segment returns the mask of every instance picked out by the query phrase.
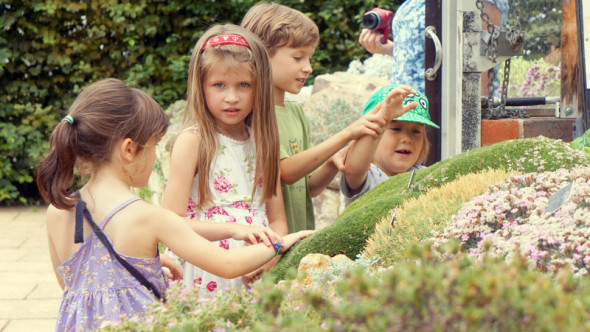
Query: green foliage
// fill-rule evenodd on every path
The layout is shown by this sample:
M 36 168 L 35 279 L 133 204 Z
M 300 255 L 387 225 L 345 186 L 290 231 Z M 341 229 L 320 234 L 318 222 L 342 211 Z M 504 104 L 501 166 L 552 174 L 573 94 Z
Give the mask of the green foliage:
M 34 170 L 47 148 L 47 139 L 52 129 L 63 116 L 74 98 L 88 84 L 105 77 L 118 77 L 145 90 L 166 108 L 171 103 L 184 97 L 191 49 L 206 28 L 215 23 L 239 23 L 246 12 L 258 0 L 245 0 L 190 2 L 174 0 L 164 2 L 155 0 L 121 1 L 116 0 L 73 2 L 58 0 L 44 2 L 29 0 L 16 1 L 8 0 L 0 3 L 0 24 L 2 31 L 0 38 L 0 155 L 0 203 L 31 202 L 39 198 L 34 182 Z M 318 24 L 321 35 L 321 42 L 314 57 L 314 75 L 345 69 L 350 61 L 368 54 L 357 44 L 361 15 L 374 5 L 360 0 L 305 1 L 285 0 L 279 2 L 304 12 Z M 391 1 L 375 1 L 376 6 L 392 9 Z
M 251 291 L 229 292 L 209 301 L 198 302 L 193 291 L 169 293 L 169 306 L 157 304 L 145 319 L 125 321 L 119 325 L 107 327 L 107 331 L 324 331 L 560 331 L 589 330 L 590 281 L 586 278 L 573 278 L 570 272 L 562 271 L 555 279 L 529 269 L 526 260 L 518 257 L 509 264 L 485 256 L 480 263 L 463 255 L 453 255 L 441 262 L 427 246 L 413 246 L 408 250 L 407 259 L 394 269 L 380 270 L 368 269 L 363 265 L 351 267 L 335 277 L 324 278 L 321 283 L 306 287 L 292 281 L 276 286 L 267 279 L 254 285 Z
M 590 154 L 590 130 L 589 128 L 582 136 L 575 139 L 570 143 L 570 146 L 575 149 L 579 149 L 584 151 L 585 152 Z
M 590 163 L 590 156 L 582 152 L 572 149 L 566 144 L 560 141 L 541 137 L 537 138 L 512 140 L 472 150 L 444 160 L 416 173 L 412 190 L 407 189 L 410 173 L 399 174 L 376 187 L 348 206 L 335 222 L 296 244 L 270 272 L 278 279 L 282 279 L 289 268 L 297 267 L 301 259 L 308 253 L 321 253 L 331 256 L 338 254 L 344 254 L 353 259 L 359 254 L 366 244 L 367 238 L 374 233 L 375 224 L 392 209 L 411 197 L 416 197 L 431 188 L 435 188 L 454 180 L 462 175 L 479 172 L 490 168 L 494 169 L 513 170 L 525 173 L 555 170 L 559 168 L 569 169 L 577 165 Z
M 528 1 L 520 1 L 520 24 L 525 32 L 524 39 L 524 56 L 528 59 L 535 59 L 547 55 L 555 48 L 561 47 L 562 0 L 538 0 L 532 1 Z M 517 22 L 516 11 L 514 7 L 514 2 L 508 1 L 509 5 L 511 6 L 507 16 L 507 25 L 516 26 Z

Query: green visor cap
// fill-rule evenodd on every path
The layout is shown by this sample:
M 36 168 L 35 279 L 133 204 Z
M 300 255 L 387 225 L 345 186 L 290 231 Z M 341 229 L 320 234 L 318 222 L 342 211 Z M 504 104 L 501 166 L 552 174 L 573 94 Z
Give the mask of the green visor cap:
M 440 127 L 433 122 L 432 122 L 428 111 L 429 105 L 427 97 L 419 91 L 418 93 L 408 95 L 403 102 L 403 106 L 412 101 L 416 101 L 418 105 L 413 109 L 393 120 L 422 123 L 440 129 Z M 385 99 L 389 92 L 399 85 L 388 85 L 383 87 L 371 95 L 371 96 L 365 105 L 363 112 L 364 115 L 374 108 L 379 103 Z

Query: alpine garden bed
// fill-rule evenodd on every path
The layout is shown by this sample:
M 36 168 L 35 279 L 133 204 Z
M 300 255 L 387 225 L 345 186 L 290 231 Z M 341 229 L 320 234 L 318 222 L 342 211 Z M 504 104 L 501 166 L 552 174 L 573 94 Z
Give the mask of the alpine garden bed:
M 590 262 L 590 243 L 586 242 L 590 188 L 590 155 L 559 141 L 540 137 L 505 142 L 467 152 L 440 162 L 416 173 L 409 189 L 410 174 L 401 174 L 393 177 L 350 205 L 334 223 L 294 246 L 270 272 L 248 290 L 223 292 L 213 299 L 198 299 L 196 292 L 173 286 L 168 294 L 168 305 L 154 304 L 146 318 L 125 321 L 105 329 L 109 331 L 202 331 L 261 331 L 282 330 L 339 331 L 476 330 L 480 331 L 519 330 L 525 331 L 590 330 L 590 283 L 585 265 Z M 311 270 L 313 283 L 304 283 L 305 276 L 295 271 L 302 257 L 312 252 L 331 256 L 344 253 L 355 261 L 331 264 L 327 270 Z M 555 211 L 545 213 L 550 197 L 571 182 L 571 192 Z

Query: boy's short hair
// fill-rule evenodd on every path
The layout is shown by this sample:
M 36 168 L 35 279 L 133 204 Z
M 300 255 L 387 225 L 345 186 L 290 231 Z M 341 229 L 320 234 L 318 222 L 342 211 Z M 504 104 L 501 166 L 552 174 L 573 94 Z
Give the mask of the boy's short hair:
M 281 47 L 294 47 L 317 46 L 319 43 L 319 30 L 316 24 L 302 12 L 280 4 L 261 2 L 249 9 L 241 22 L 241 26 L 255 33 L 263 42 L 270 56 L 273 56 L 276 50 Z

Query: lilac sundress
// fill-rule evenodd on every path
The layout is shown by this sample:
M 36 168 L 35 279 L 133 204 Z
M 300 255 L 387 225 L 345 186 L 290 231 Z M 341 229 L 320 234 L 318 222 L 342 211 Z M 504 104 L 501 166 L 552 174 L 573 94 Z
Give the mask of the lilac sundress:
M 98 328 L 105 322 L 113 322 L 120 321 L 122 316 L 128 317 L 143 316 L 146 309 L 146 305 L 155 301 L 154 295 L 133 276 L 114 258 L 93 231 L 83 242 L 79 249 L 70 256 L 58 269 L 65 283 L 65 287 L 56 326 L 56 331 L 84 331 Z M 159 254 L 153 258 L 140 258 L 127 256 L 116 252 L 139 271 L 164 294 L 167 286 L 161 267 Z M 140 199 L 138 196 L 124 202 L 118 206 L 106 216 L 99 226 L 102 230 L 113 215 L 128 205 Z

